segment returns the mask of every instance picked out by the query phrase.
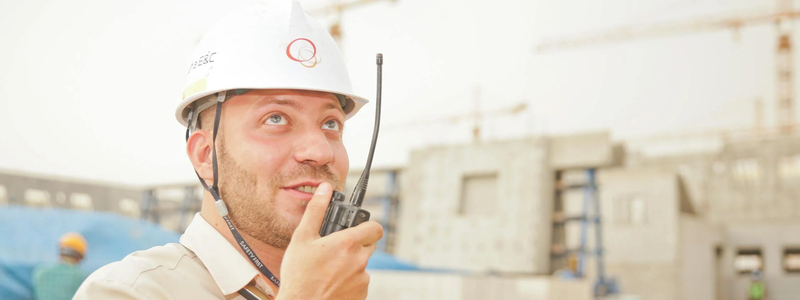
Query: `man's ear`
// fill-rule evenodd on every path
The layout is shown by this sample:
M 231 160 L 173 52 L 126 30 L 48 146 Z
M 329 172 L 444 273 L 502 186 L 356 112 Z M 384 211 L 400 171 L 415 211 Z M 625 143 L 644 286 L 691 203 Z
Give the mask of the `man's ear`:
M 200 129 L 193 132 L 187 141 L 186 148 L 187 154 L 194 168 L 201 178 L 209 182 L 213 180 L 213 168 L 211 152 L 212 148 L 212 136 L 210 131 Z

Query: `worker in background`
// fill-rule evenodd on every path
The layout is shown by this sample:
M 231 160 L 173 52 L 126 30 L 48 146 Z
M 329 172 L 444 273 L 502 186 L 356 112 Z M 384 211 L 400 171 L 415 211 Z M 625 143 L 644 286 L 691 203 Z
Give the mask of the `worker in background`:
M 343 189 L 350 163 L 342 139 L 345 120 L 354 115 L 368 100 L 354 94 L 342 56 L 330 34 L 302 10 L 298 1 L 268 1 L 263 5 L 233 12 L 216 24 L 199 42 L 186 65 L 186 82 L 182 99 L 176 110 L 176 118 L 186 129 L 186 153 L 205 189 L 201 210 L 194 218 L 177 244 L 169 244 L 134 253 L 93 273 L 80 288 L 75 299 L 274 299 L 286 300 L 337 299 L 357 300 L 366 298 L 369 280 L 365 267 L 384 231 L 377 222 L 371 221 L 321 237 L 320 228 L 333 191 Z
M 83 236 L 77 233 L 71 232 L 62 236 L 58 242 L 58 248 L 60 259 L 58 263 L 39 266 L 33 271 L 33 294 L 35 300 L 50 300 L 71 299 L 81 284 L 85 280 L 86 275 L 83 271 L 79 269 L 78 265 L 86 254 L 87 244 Z
M 748 300 L 762 300 L 766 299 L 766 287 L 762 277 L 762 273 L 760 270 L 756 270 L 751 273 L 751 281 L 748 287 Z

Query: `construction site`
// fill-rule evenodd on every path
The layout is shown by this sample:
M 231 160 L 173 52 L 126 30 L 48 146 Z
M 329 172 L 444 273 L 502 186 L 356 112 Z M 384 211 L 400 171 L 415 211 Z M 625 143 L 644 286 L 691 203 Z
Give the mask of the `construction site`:
M 374 165 L 363 207 L 384 227 L 384 237 L 376 244 L 379 254 L 402 264 L 402 268 L 370 261 L 369 299 L 516 300 L 572 299 L 657 300 L 752 300 L 749 291 L 756 278 L 766 286 L 766 296 L 756 300 L 800 300 L 800 124 L 797 120 L 793 23 L 800 13 L 791 0 L 777 0 L 764 10 L 696 16 L 663 22 L 643 22 L 605 30 L 543 38 L 524 50 L 530 55 L 544 57 L 570 51 L 584 51 L 643 40 L 719 32 L 735 32 L 752 25 L 775 33 L 769 44 L 774 82 L 744 110 L 749 122 L 737 122 L 732 126 L 692 129 L 692 123 L 673 130 L 621 136 L 612 128 L 599 127 L 568 132 L 535 131 L 527 120 L 537 106 L 527 101 L 486 105 L 492 90 L 479 83 L 458 94 L 468 99 L 446 114 L 411 120 L 390 118 L 380 140 L 406 152 L 407 159 Z M 88 232 L 89 242 L 101 245 L 126 244 L 119 254 L 94 258 L 83 268 L 89 272 L 130 250 L 142 250 L 166 241 L 175 243 L 200 210 L 205 189 L 194 179 L 142 184 L 97 180 L 9 168 L 0 164 L 0 219 L 13 242 L 0 246 L 0 299 L 28 299 L 29 276 L 34 264 L 49 260 L 32 248 L 44 245 L 67 229 Z M 358 32 L 347 30 L 346 21 L 368 11 L 399 9 L 405 0 L 340 2 L 309 11 L 322 19 L 343 49 L 351 49 L 345 38 L 359 39 Z M 60 210 L 72 215 L 67 218 L 89 220 L 94 213 L 104 221 L 79 225 L 34 226 L 44 234 L 33 239 L 19 223 L 26 218 L 59 218 Z M 350 152 L 350 169 L 344 193 L 350 196 L 362 172 L 361 157 Z M 404 143 L 391 140 L 403 130 L 421 130 L 427 137 Z M 123 226 L 129 234 L 114 240 L 102 241 L 109 235 L 99 227 Z M 504 135 L 508 122 L 530 126 L 519 134 Z M 538 117 L 548 112 L 533 112 Z

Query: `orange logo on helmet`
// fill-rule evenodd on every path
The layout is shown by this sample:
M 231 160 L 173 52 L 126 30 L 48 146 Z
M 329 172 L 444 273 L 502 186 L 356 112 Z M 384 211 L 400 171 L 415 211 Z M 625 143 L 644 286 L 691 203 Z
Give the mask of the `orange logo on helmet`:
M 315 44 L 307 38 L 297 38 L 289 43 L 287 46 L 286 51 L 287 56 L 292 60 L 298 62 L 305 67 L 309 68 L 313 68 L 317 65 L 319 61 L 316 55 L 317 51 Z

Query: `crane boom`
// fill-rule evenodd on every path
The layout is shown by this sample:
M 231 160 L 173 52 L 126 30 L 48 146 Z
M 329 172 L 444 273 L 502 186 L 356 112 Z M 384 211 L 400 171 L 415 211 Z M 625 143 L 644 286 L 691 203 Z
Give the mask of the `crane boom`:
M 723 29 L 737 29 L 746 25 L 752 25 L 769 23 L 792 19 L 800 18 L 800 10 L 761 14 L 743 16 L 728 16 L 706 17 L 685 21 L 674 21 L 642 26 L 627 26 L 599 33 L 576 37 L 547 40 L 536 46 L 537 51 L 543 52 L 551 50 L 580 47 L 597 44 L 619 42 L 652 37 L 659 37 Z
M 429 126 L 433 123 L 453 123 L 487 117 L 497 117 L 509 115 L 514 115 L 522 112 L 527 109 L 527 103 L 522 102 L 511 106 L 504 107 L 489 111 L 478 111 L 465 114 L 449 116 L 439 118 L 420 120 L 415 120 L 404 122 L 394 123 L 386 126 L 387 130 L 398 129 L 405 129 L 409 127 L 422 126 Z
M 309 10 L 308 13 L 312 15 L 322 15 L 332 13 L 339 13 L 345 10 L 371 3 L 381 0 L 356 0 L 352 1 L 343 3 L 336 3 L 325 7 Z M 396 0 L 389 0 L 392 2 L 396 2 Z
M 777 12 L 756 14 L 741 16 L 726 16 L 706 17 L 685 21 L 666 22 L 643 26 L 627 26 L 605 32 L 577 37 L 557 39 L 546 41 L 537 45 L 536 50 L 541 53 L 552 50 L 581 47 L 591 45 L 626 41 L 650 37 L 659 37 L 722 29 L 737 29 L 746 25 L 753 25 L 767 23 L 777 24 L 778 38 L 776 45 L 776 110 L 777 126 L 783 134 L 789 134 L 794 131 L 795 123 L 793 64 L 793 51 L 791 39 L 791 25 L 789 21 L 800 18 L 800 10 L 792 9 L 792 0 L 777 0 Z
M 336 42 L 341 47 L 341 42 L 342 36 L 340 20 L 343 13 L 346 10 L 372 3 L 385 0 L 356 0 L 342 3 L 335 3 L 331 5 L 319 8 L 309 10 L 308 13 L 312 15 L 334 15 L 335 19 L 329 28 L 329 32 Z M 387 0 L 394 3 L 398 0 Z

